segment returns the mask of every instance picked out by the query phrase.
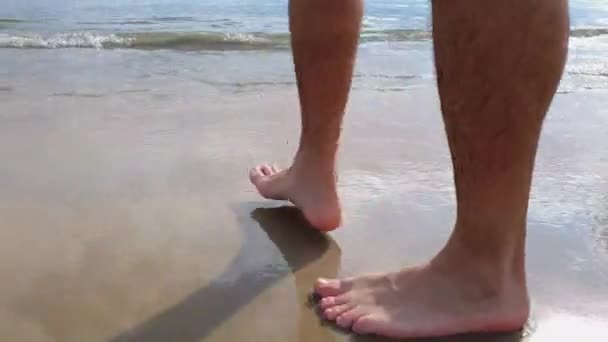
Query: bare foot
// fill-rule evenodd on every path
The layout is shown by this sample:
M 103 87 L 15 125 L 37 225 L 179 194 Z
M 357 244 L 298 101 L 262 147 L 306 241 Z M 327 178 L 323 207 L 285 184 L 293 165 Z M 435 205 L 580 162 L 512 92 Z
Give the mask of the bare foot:
M 278 200 L 288 200 L 301 210 L 310 224 L 322 231 L 330 231 L 335 229 L 341 224 L 341 212 L 333 170 L 324 171 L 315 164 L 309 164 L 307 168 L 295 166 L 285 170 L 281 170 L 274 166 L 263 164 L 250 170 L 250 180 L 256 187 L 259 193 L 266 198 Z
M 319 305 L 326 319 L 334 321 L 341 327 L 348 328 L 359 334 L 373 334 L 396 338 L 434 337 L 476 332 L 499 332 L 514 331 L 522 328 L 526 322 L 529 312 L 528 298 L 525 284 L 518 284 L 507 277 L 498 277 L 486 278 L 469 263 L 459 263 L 459 260 L 452 260 L 450 268 L 443 265 L 437 266 L 435 262 L 393 273 L 338 280 L 319 279 L 314 289 L 322 298 Z

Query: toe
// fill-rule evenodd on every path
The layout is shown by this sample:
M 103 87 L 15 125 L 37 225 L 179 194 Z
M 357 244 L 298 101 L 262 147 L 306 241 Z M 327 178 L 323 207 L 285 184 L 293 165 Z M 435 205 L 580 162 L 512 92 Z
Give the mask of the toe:
M 341 304 L 343 305 L 338 305 L 325 310 L 324 313 L 325 318 L 329 320 L 336 320 L 337 317 L 350 310 L 353 308 L 353 304 Z
M 351 288 L 351 283 L 345 280 L 327 279 L 319 278 L 315 285 L 315 292 L 320 295 L 324 297 L 331 296 L 336 296 L 346 292 Z
M 274 163 L 271 167 L 271 168 L 274 174 L 275 173 L 279 173 L 281 171 L 279 167 L 275 164 Z
M 259 167 L 261 172 L 264 176 L 269 176 L 273 174 L 274 174 L 274 172 L 271 166 L 264 164 Z
M 323 309 L 327 309 L 332 307 L 338 305 L 346 304 L 348 301 L 348 297 L 346 294 L 342 294 L 342 295 L 335 297 L 332 296 L 323 298 L 319 303 L 319 306 Z
M 339 316 L 336 320 L 336 324 L 341 327 L 344 328 L 350 328 L 356 320 L 365 315 L 365 311 L 362 308 L 358 307 L 345 312 Z
M 319 307 L 324 310 L 334 306 L 338 304 L 335 301 L 336 297 L 326 297 L 322 299 L 321 299 L 319 303 Z
M 249 173 L 250 181 L 255 184 L 257 184 L 260 180 L 260 179 L 264 177 L 264 175 L 262 172 L 261 168 L 258 166 L 255 167 L 251 169 L 250 169 Z
M 362 315 L 353 320 L 352 327 L 353 332 L 357 334 L 367 334 L 374 333 L 374 325 L 377 324 L 373 318 L 369 315 Z

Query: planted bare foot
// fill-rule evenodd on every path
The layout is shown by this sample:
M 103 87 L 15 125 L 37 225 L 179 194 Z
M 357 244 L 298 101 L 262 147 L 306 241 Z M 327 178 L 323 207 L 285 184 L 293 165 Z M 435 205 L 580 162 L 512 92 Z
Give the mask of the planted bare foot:
M 311 225 L 322 231 L 330 231 L 336 229 L 341 223 L 341 211 L 336 186 L 335 176 L 331 167 L 324 168 L 315 163 L 304 164 L 303 167 L 295 164 L 291 168 L 282 170 L 274 166 L 263 164 L 251 169 L 249 174 L 251 182 L 255 185 L 259 193 L 265 198 L 279 200 L 289 200 L 300 209 Z
M 350 329 L 359 334 L 373 334 L 396 338 L 434 337 L 476 332 L 500 332 L 515 331 L 522 328 L 526 322 L 529 314 L 529 306 L 526 286 L 503 274 L 482 274 L 473 264 L 454 258 L 447 263 L 432 263 L 402 270 L 398 272 L 339 280 L 318 279 L 315 290 L 322 298 L 319 305 L 326 319 L 335 321 L 338 326 Z

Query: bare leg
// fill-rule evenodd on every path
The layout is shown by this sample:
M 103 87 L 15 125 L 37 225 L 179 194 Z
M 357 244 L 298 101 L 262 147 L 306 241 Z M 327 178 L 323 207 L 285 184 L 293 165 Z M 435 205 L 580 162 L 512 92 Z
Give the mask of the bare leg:
M 359 333 L 373 333 L 394 337 L 415 337 L 445 335 L 469 332 L 516 330 L 525 324 L 529 311 L 524 264 L 527 207 L 534 161 L 543 119 L 558 85 L 565 61 L 568 32 L 567 0 L 523 0 L 501 1 L 473 0 L 433 0 L 433 13 L 436 68 L 443 115 L 453 161 L 457 200 L 457 217 L 454 231 L 449 241 L 440 253 L 428 263 L 394 273 L 343 280 L 319 280 L 315 289 L 323 298 L 320 304 L 328 318 Z
M 342 120 L 350 87 L 362 14 L 362 0 L 290 0 L 290 27 L 292 35 L 292 45 L 301 106 L 302 126 L 300 146 L 291 169 L 282 170 L 266 165 L 260 165 L 250 171 L 250 179 L 264 197 L 283 200 L 290 200 L 301 209 L 311 224 L 320 230 L 327 231 L 337 228 L 341 221 L 340 205 L 336 189 L 335 162 Z

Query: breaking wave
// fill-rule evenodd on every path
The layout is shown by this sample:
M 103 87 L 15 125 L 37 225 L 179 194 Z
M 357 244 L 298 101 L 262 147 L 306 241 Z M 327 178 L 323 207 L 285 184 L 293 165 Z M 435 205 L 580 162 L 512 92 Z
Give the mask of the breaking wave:
M 239 33 L 166 31 L 163 32 L 107 33 L 103 32 L 69 32 L 46 35 L 26 33 L 16 34 L 6 34 L 0 33 L 0 48 L 56 49 L 61 48 L 131 49 L 152 50 L 164 49 L 193 51 L 252 50 L 274 50 L 289 49 L 290 37 L 288 33 Z M 420 41 L 429 40 L 432 36 L 430 31 L 422 30 L 370 30 L 362 32 L 360 39 L 360 43 L 379 42 Z M 570 36 L 578 38 L 584 38 L 608 35 L 608 29 L 597 28 L 573 29 Z

